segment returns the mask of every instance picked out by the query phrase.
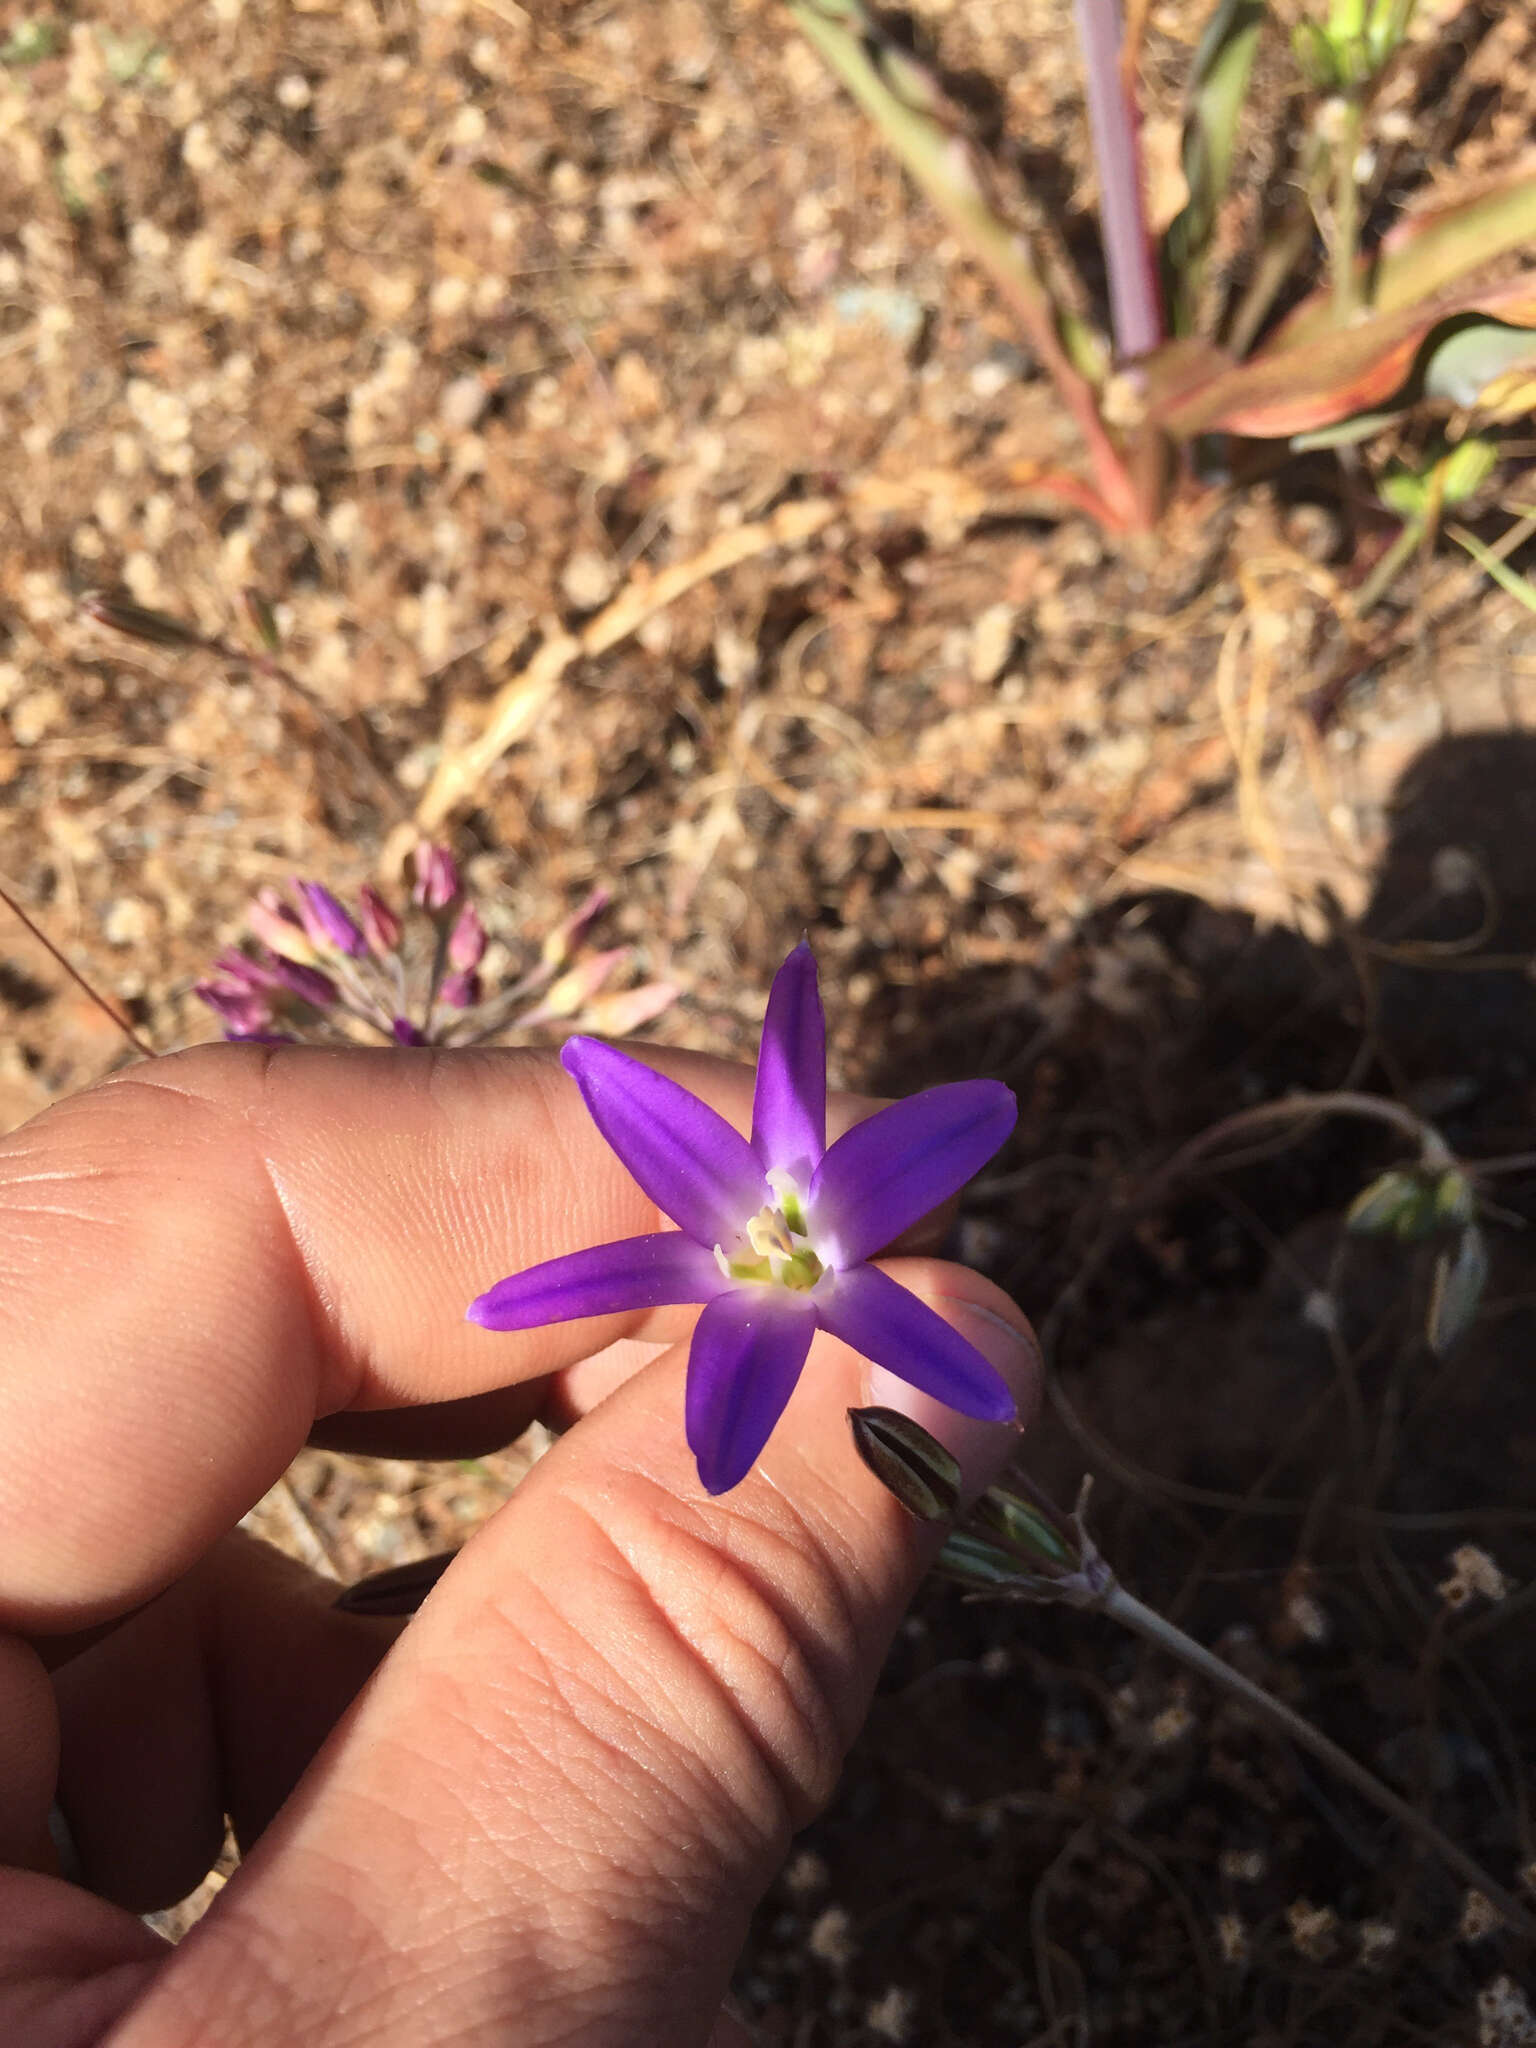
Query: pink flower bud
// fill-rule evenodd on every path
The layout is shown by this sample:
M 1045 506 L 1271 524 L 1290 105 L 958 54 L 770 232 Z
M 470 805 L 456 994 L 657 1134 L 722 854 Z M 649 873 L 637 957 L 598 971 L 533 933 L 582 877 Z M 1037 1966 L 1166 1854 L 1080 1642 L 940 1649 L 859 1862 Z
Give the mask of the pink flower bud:
M 219 952 L 213 962 L 214 975 L 239 987 L 254 991 L 270 990 L 281 985 L 270 968 L 234 947 L 226 947 Z
M 413 859 L 415 878 L 412 894 L 415 904 L 436 913 L 450 905 L 460 892 L 460 882 L 456 863 L 446 847 L 430 842 L 424 842 L 415 849 Z
M 454 968 L 472 973 L 480 964 L 486 951 L 487 935 L 474 905 L 466 902 L 460 912 L 449 939 L 447 951 L 449 960 Z
M 545 965 L 553 969 L 562 967 L 590 925 L 611 901 L 610 893 L 602 887 L 595 887 L 577 910 L 547 936 L 543 944 L 542 955 Z
M 660 1015 L 676 1001 L 680 992 L 676 985 L 666 982 L 651 982 L 631 990 L 597 998 L 582 1015 L 581 1026 L 584 1030 L 606 1038 L 618 1038 L 640 1029 Z
M 550 986 L 541 1002 L 519 1021 L 525 1025 L 541 1024 L 573 1016 L 597 993 L 618 965 L 629 957 L 630 949 L 622 947 L 589 956 L 570 969 Z
M 255 936 L 280 957 L 303 964 L 312 964 L 316 954 L 298 918 L 273 888 L 267 887 L 260 890 L 247 910 L 247 922 Z
M 439 989 L 440 999 L 450 1007 L 460 1010 L 467 1010 L 479 1002 L 481 994 L 480 976 L 472 970 L 457 970 L 444 977 Z
M 360 893 L 360 921 L 368 946 L 375 956 L 382 957 L 393 952 L 399 944 L 402 931 L 401 920 L 372 886 L 364 885 Z

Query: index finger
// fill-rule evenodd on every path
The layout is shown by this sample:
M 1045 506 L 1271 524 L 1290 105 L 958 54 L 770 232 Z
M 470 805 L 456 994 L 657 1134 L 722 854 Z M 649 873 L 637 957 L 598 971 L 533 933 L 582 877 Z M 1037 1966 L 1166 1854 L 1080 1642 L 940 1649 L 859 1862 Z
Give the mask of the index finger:
M 622 1315 L 495 1338 L 463 1321 L 469 1299 L 504 1274 L 572 1249 L 659 1228 L 657 1213 L 601 1139 L 551 1052 L 353 1052 L 299 1048 L 209 1047 L 163 1058 L 53 1107 L 0 1144 L 0 1285 L 7 1345 L 0 1394 L 5 1544 L 0 1556 L 0 1625 L 35 1631 L 78 1627 L 134 1605 L 176 1577 L 274 1483 L 321 1415 L 450 1400 L 548 1374 L 645 1323 Z M 750 1118 L 751 1074 L 719 1061 L 649 1052 L 736 1123 Z

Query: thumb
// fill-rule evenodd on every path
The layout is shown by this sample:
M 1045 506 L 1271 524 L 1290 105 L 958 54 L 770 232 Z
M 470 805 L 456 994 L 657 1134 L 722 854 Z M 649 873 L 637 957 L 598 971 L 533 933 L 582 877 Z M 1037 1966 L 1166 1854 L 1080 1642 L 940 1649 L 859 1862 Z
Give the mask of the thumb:
M 751 1911 L 781 1861 L 789 1835 L 829 1797 L 895 1626 L 933 1545 L 856 1460 L 844 1411 L 866 1399 L 867 1366 L 833 1338 L 818 1337 L 801 1383 L 759 1467 L 727 1497 L 703 1494 L 682 1439 L 685 1346 L 670 1348 L 572 1428 L 451 1567 L 245 1864 L 112 2036 L 112 2048 L 355 2042 L 516 2044 L 517 2048 L 705 2048 Z M 1037 1354 L 1013 1304 L 972 1273 L 915 1259 L 891 1266 L 1000 1368 L 1027 1416 L 1037 1395 Z M 1016 1433 L 967 1425 L 954 1445 L 976 1487 L 1000 1470 Z

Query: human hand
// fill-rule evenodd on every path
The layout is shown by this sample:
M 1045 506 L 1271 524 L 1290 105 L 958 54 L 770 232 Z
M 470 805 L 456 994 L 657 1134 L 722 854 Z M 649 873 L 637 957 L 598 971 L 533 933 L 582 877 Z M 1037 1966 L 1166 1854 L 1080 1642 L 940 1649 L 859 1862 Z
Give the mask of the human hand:
M 934 1544 L 858 1465 L 843 1411 L 873 1401 L 905 1408 L 956 1451 L 973 1488 L 996 1475 L 1015 1433 L 942 1410 L 823 1335 L 758 1469 L 721 1500 L 702 1494 L 682 1434 L 686 1309 L 490 1337 L 462 1320 L 465 1302 L 501 1272 L 656 1226 L 656 1213 L 608 1150 L 552 1056 L 525 1053 L 385 1054 L 229 1047 L 167 1057 L 57 1106 L 0 1144 L 0 1438 L 0 2038 L 32 2048 L 491 2043 L 527 2048 L 678 2048 L 733 2039 L 719 2008 L 750 1912 L 797 1828 L 828 1798 L 898 1618 Z M 320 1421 L 328 1441 L 434 1456 L 506 1442 L 538 1413 L 571 1429 L 461 1554 L 408 1628 L 330 1606 L 335 1589 L 232 1531 Z M 994 1362 L 1031 1413 L 1038 1360 L 1013 1304 L 964 1268 L 910 1256 L 888 1266 Z M 135 1917 L 192 1889 L 215 1855 L 229 1813 L 245 1860 L 192 1935 L 170 1950 Z M 714 1061 L 648 1054 L 745 1129 L 752 1077 Z M 55 1795 L 69 1821 L 90 1891 L 60 1881 L 46 1829 Z

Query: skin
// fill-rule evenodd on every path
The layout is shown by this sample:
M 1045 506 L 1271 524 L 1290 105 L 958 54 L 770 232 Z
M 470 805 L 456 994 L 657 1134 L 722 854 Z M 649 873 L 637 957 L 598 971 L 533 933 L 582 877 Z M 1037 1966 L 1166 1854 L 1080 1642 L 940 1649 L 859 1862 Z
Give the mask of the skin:
M 894 1629 L 934 1546 L 856 1461 L 844 1411 L 872 1399 L 902 1404 L 955 1448 L 973 1489 L 996 1476 L 1017 1432 L 962 1422 L 822 1336 L 759 1468 L 718 1501 L 701 1492 L 681 1432 L 688 1309 L 494 1336 L 462 1320 L 469 1299 L 503 1274 L 560 1252 L 659 1227 L 656 1214 L 602 1142 L 552 1055 L 202 1048 L 138 1067 L 47 1112 L 0 1144 L 0 1529 L 0 2038 L 40 2048 L 268 2048 L 497 2043 L 499 2048 L 720 2048 L 746 2039 L 720 2008 L 750 1911 L 780 1864 L 790 1835 L 829 1798 Z M 507 1505 L 475 1536 L 409 1625 L 334 1611 L 332 1587 L 234 1529 L 307 1438 L 437 1456 L 503 1444 L 539 1413 L 567 1430 Z M 978 1276 L 929 1257 L 883 1261 L 992 1359 L 1032 1413 L 1039 1360 L 1016 1308 Z M 171 1950 L 135 1918 L 194 1887 L 215 1854 L 229 1812 L 245 1861 L 190 1938 Z M 647 1056 L 748 1130 L 752 1076 L 716 1062 L 652 1050 Z M 90 1890 L 61 1881 L 45 1824 L 56 1795 L 68 1816 Z M 874 1106 L 843 1097 L 834 1130 Z

